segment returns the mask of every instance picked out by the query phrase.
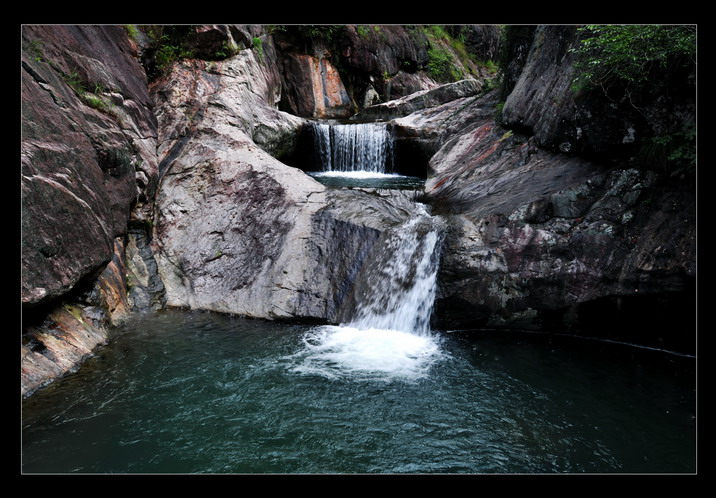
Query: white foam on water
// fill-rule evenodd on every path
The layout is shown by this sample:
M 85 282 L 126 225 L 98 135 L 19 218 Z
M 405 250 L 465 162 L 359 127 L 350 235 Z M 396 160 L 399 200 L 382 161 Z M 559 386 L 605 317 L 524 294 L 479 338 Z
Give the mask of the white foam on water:
M 415 215 L 391 232 L 382 250 L 374 255 L 356 286 L 359 302 L 349 321 L 339 326 L 326 326 L 315 328 L 305 335 L 303 349 L 289 358 L 293 372 L 319 375 L 330 378 L 347 377 L 359 379 L 417 379 L 426 375 L 431 365 L 443 356 L 437 338 L 430 331 L 430 321 L 436 288 L 436 280 L 442 229 L 438 220 L 431 217 L 423 205 L 418 204 Z M 385 123 L 341 124 L 313 123 L 315 150 L 320 160 L 320 172 L 312 175 L 361 179 L 400 176 L 386 173 L 386 166 L 393 161 L 393 137 Z
M 307 375 L 316 375 L 332 379 L 375 380 L 387 381 L 398 380 L 416 380 L 425 377 L 433 364 L 444 356 L 436 336 L 418 335 L 402 331 L 378 329 L 360 329 L 348 326 L 323 326 L 315 328 L 304 336 L 304 348 L 290 358 L 293 362 L 292 372 Z
M 380 380 L 414 380 L 426 377 L 432 365 L 447 355 L 441 351 L 439 337 L 430 331 L 430 320 L 435 294 L 442 224 L 439 220 L 431 217 L 423 207 L 413 217 L 394 229 L 390 237 L 386 239 L 383 248 L 356 285 L 361 288 L 360 300 L 349 321 L 339 326 L 325 326 L 314 328 L 304 336 L 303 349 L 291 357 L 292 365 L 291 370 L 300 374 L 317 375 L 329 378 L 342 378 Z

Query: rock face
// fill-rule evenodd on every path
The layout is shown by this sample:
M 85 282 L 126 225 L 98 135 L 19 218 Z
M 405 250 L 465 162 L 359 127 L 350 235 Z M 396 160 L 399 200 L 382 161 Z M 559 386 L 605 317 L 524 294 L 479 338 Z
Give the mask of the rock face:
M 156 216 L 153 242 L 158 270 L 165 287 L 166 305 L 231 313 L 260 318 L 309 318 L 335 320 L 356 276 L 374 244 L 397 218 L 406 217 L 412 207 L 406 196 L 399 194 L 389 196 L 364 191 L 331 192 L 300 170 L 287 166 L 271 156 L 288 135 L 296 137 L 304 121 L 274 108 L 281 96 L 272 92 L 276 66 L 265 62 L 272 56 L 270 45 L 266 43 L 262 62 L 253 51 L 244 51 L 226 61 L 209 65 L 197 61 L 175 65 L 170 75 L 154 84 L 161 133 L 159 139 L 161 180 L 156 199 Z M 378 213 L 396 213 L 383 219 L 376 218 Z
M 287 90 L 282 108 L 289 112 L 298 116 L 310 118 L 346 118 L 353 114 L 353 107 L 340 75 L 328 59 L 304 54 L 290 54 L 285 57 L 283 74 Z
M 357 285 L 370 263 L 382 255 L 385 240 L 396 226 L 415 216 L 419 211 L 412 192 L 374 189 L 341 189 L 325 191 L 326 205 L 313 216 L 312 234 L 308 250 L 311 271 L 307 276 L 307 291 L 302 294 L 298 311 L 305 316 L 314 317 L 333 323 L 340 323 L 349 320 L 360 305 L 356 300 Z
M 130 308 L 126 291 L 126 283 L 125 250 L 122 237 L 114 240 L 114 252 L 111 260 L 94 283 L 87 288 L 75 293 L 74 297 L 52 306 L 46 314 L 35 313 L 23 317 L 23 330 L 21 350 L 21 395 L 26 396 L 69 372 L 75 371 L 85 359 L 90 356 L 97 346 L 107 342 L 109 326 L 118 324 L 130 314 Z
M 511 328 L 559 331 L 605 337 L 693 353 L 695 336 L 672 331 L 667 324 L 692 324 L 695 310 L 695 191 L 692 177 L 672 177 L 652 171 L 602 165 L 592 161 L 539 148 L 536 136 L 530 137 L 499 127 L 491 117 L 479 114 L 493 96 L 489 94 L 468 104 L 463 112 L 474 117 L 430 159 L 431 176 L 426 183 L 427 198 L 448 220 L 449 229 L 443 252 L 437 313 L 444 328 Z
M 552 150 L 594 157 L 605 160 L 636 155 L 649 137 L 658 136 L 672 130 L 694 125 L 695 105 L 695 86 L 684 77 L 680 79 L 667 75 L 655 77 L 656 81 L 664 78 L 664 83 L 654 82 L 654 88 L 644 90 L 637 96 L 617 85 L 608 91 L 602 88 L 576 90 L 573 85 L 576 74 L 575 63 L 577 55 L 572 49 L 576 48 L 580 35 L 577 26 L 539 26 L 534 29 L 531 44 L 518 77 L 511 75 L 515 80 L 514 86 L 505 101 L 501 119 L 506 126 L 532 134 L 539 146 Z M 523 41 L 531 30 L 523 30 Z M 658 85 L 669 86 L 667 91 Z
M 530 130 L 539 146 L 567 153 L 613 155 L 633 145 L 637 119 L 627 107 L 608 102 L 605 98 L 584 99 L 572 90 L 572 83 L 576 75 L 574 67 L 576 55 L 570 51 L 578 39 L 576 26 L 539 26 L 535 31 L 533 41 L 522 71 L 514 87 L 505 102 L 502 114 L 503 122 L 510 127 L 523 130 Z
M 22 226 L 21 293 L 23 306 L 22 393 L 26 395 L 76 367 L 98 345 L 106 341 L 108 327 L 119 322 L 130 311 L 126 293 L 124 237 L 130 217 L 146 220 L 157 179 L 156 144 L 156 125 L 143 68 L 138 62 L 136 48 L 120 26 L 22 26 L 21 86 L 22 124 L 21 161 Z
M 98 274 L 112 257 L 114 238 L 125 233 L 131 205 L 156 176 L 156 163 L 153 149 L 156 132 L 149 96 L 141 67 L 132 55 L 132 49 L 122 28 L 109 26 L 24 26 L 23 31 L 23 48 L 21 78 L 23 119 L 21 153 L 22 189 L 22 302 L 26 305 L 35 305 L 63 295 L 85 277 Z
M 355 114 L 352 119 L 358 121 L 368 121 L 375 120 L 386 121 L 406 116 L 410 114 L 463 98 L 470 97 L 480 94 L 483 86 L 478 80 L 468 79 L 443 85 L 427 90 L 418 91 L 409 95 L 391 101 L 370 106 Z

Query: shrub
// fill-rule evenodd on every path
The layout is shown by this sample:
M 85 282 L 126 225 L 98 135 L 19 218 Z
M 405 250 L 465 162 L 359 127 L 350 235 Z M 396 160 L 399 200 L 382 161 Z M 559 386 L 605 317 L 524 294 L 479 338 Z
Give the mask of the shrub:
M 445 81 L 458 81 L 461 77 L 461 73 L 454 60 L 453 54 L 446 49 L 436 45 L 428 50 L 428 60 L 427 67 L 428 71 L 436 80 Z
M 579 29 L 581 38 L 577 47 L 571 50 L 579 56 L 575 67 L 579 72 L 573 83 L 573 91 L 582 92 L 600 89 L 613 101 L 622 100 L 632 106 L 651 127 L 653 136 L 645 136 L 642 140 L 637 158 L 647 167 L 659 169 L 676 168 L 694 169 L 696 159 L 695 144 L 695 119 L 684 113 L 669 113 L 668 109 L 674 109 L 678 101 L 683 105 L 695 100 L 696 44 L 696 26 L 684 25 L 590 25 Z M 653 108 L 658 100 L 662 109 L 661 113 L 669 117 L 646 117 L 652 114 L 644 111 L 649 107 Z
M 253 47 L 256 51 L 259 58 L 259 60 L 263 62 L 263 42 L 261 38 L 259 37 L 254 37 L 252 40 Z
M 696 37 L 695 26 L 631 25 L 590 25 L 579 29 L 582 38 L 577 48 L 573 49 L 580 58 L 577 68 L 580 72 L 575 81 L 576 87 L 599 86 L 604 88 L 615 85 L 636 89 L 644 86 L 656 76 L 665 76 L 675 71 L 695 71 Z
M 125 29 L 128 35 L 132 40 L 137 41 L 139 38 L 139 31 L 136 25 L 128 24 L 129 25 L 124 25 L 124 29 Z
M 149 80 L 153 80 L 166 73 L 173 63 L 184 58 L 192 58 L 194 55 L 193 51 L 187 46 L 187 39 L 192 27 L 188 25 L 180 25 L 176 26 L 168 25 L 152 25 L 148 26 L 144 26 L 143 30 L 150 39 L 150 48 L 143 52 L 143 61 Z

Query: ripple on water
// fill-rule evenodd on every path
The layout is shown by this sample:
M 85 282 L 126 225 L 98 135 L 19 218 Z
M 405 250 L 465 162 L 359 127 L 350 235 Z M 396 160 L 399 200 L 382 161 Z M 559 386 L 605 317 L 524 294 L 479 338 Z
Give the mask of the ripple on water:
M 309 327 L 176 311 L 136 322 L 76 373 L 23 402 L 23 472 L 81 472 L 380 473 L 669 472 L 695 471 L 694 391 L 686 370 L 675 370 L 661 362 L 634 362 L 633 353 L 615 358 L 589 347 L 581 350 L 491 338 L 460 340 L 451 334 L 416 336 L 406 333 L 352 329 L 348 327 Z

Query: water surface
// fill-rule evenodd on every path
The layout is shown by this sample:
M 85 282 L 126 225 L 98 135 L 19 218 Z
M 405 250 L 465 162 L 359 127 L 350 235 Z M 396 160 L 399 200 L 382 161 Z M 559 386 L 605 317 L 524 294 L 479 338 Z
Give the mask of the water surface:
M 685 473 L 695 472 L 695 401 L 693 359 L 609 344 L 560 339 L 540 335 L 440 334 L 364 334 L 346 327 L 319 327 L 245 319 L 210 313 L 169 310 L 135 317 L 82 368 L 23 402 L 22 463 L 23 472 L 144 473 Z
M 424 187 L 425 179 L 417 177 L 388 173 L 378 173 L 355 171 L 357 172 L 329 172 L 308 172 L 308 174 L 325 186 L 335 188 L 349 187 L 372 188 L 393 189 L 422 191 Z

